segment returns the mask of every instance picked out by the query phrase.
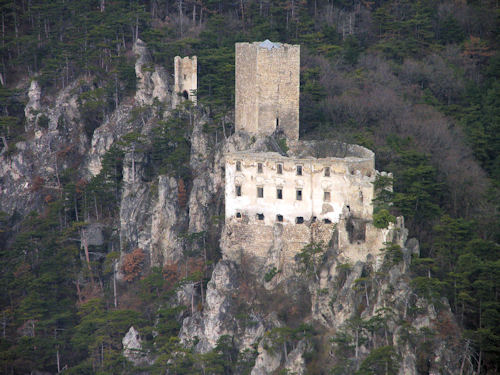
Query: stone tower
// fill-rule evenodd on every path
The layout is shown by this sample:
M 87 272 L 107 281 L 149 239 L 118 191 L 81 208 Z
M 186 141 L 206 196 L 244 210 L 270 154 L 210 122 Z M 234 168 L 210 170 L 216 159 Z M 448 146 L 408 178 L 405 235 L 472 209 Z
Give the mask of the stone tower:
M 269 135 L 278 130 L 283 131 L 288 139 L 298 140 L 299 134 L 299 96 L 300 74 L 300 46 L 271 42 L 267 40 L 263 42 L 243 43 L 236 43 L 236 58 L 235 120 L 236 131 L 245 131 L 251 134 Z
M 197 83 L 197 56 L 181 58 L 179 55 L 174 58 L 174 93 L 175 93 L 173 102 L 174 108 L 183 99 L 188 99 L 196 104 L 197 96 L 196 97 Z

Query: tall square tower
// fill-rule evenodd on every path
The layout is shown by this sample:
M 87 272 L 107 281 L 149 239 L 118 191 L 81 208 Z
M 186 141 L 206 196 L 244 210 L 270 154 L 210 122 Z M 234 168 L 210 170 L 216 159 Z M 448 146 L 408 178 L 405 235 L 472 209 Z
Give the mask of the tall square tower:
M 176 56 L 174 59 L 174 93 L 178 95 L 174 95 L 173 106 L 174 107 L 182 101 L 182 99 L 190 99 L 195 105 L 197 100 L 197 56 L 185 57 Z
M 235 121 L 236 131 L 244 131 L 251 134 L 270 135 L 277 130 L 283 131 L 288 139 L 298 140 L 299 134 L 299 98 L 300 76 L 300 46 L 271 42 L 267 40 L 263 42 L 243 43 L 236 43 L 236 56 Z

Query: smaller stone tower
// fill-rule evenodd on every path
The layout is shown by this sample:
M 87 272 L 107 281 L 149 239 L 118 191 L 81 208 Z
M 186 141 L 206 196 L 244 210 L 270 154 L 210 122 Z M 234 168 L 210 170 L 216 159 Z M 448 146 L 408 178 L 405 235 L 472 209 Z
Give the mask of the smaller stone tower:
M 266 135 L 272 135 L 276 130 L 283 132 L 288 139 L 297 140 L 299 136 L 299 97 L 300 75 L 300 46 L 271 42 L 267 40 L 263 42 L 243 43 L 236 43 L 235 69 L 236 73 L 235 102 L 235 121 L 236 131 L 244 131 L 251 134 Z
M 174 59 L 174 95 L 173 103 L 174 107 L 184 99 L 188 99 L 196 104 L 197 98 L 196 94 L 197 86 L 197 56 L 185 57 L 176 56 Z

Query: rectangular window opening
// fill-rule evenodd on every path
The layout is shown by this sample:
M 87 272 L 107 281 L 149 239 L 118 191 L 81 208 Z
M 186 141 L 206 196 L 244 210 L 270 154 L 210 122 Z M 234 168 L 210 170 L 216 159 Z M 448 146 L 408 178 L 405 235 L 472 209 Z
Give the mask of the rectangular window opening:
M 298 189 L 296 191 L 296 200 L 297 200 L 301 201 L 302 199 L 302 190 Z
M 297 165 L 296 168 L 296 175 L 297 175 L 301 176 L 302 174 L 302 167 L 301 165 Z
M 296 217 L 295 222 L 297 224 L 303 224 L 304 222 L 304 218 L 302 217 Z
M 277 199 L 283 199 L 283 193 L 282 188 L 277 188 Z
M 257 187 L 257 197 L 259 198 L 263 198 L 263 187 Z
M 323 200 L 326 202 L 329 202 L 331 199 L 331 195 L 329 191 L 324 191 L 324 196 Z
M 236 171 L 241 171 L 241 161 L 236 161 Z
M 262 163 L 258 163 L 257 166 L 257 172 L 259 173 L 263 173 L 263 165 Z
M 278 222 L 283 222 L 283 216 L 279 214 L 276 216 L 277 223 Z
M 237 197 L 241 196 L 242 192 L 241 194 L 241 187 L 240 185 L 236 185 L 235 188 L 236 192 L 236 196 L 239 196 Z
M 277 174 L 283 174 L 283 164 L 279 163 L 277 165 Z
M 239 212 L 236 213 L 236 218 L 240 219 L 241 217 L 242 219 L 242 214 Z
M 260 221 L 264 220 L 264 214 L 260 213 L 259 213 L 255 216 L 257 216 L 257 220 L 261 220 Z
M 324 175 L 325 177 L 329 177 L 330 175 L 330 167 L 325 167 L 324 171 Z

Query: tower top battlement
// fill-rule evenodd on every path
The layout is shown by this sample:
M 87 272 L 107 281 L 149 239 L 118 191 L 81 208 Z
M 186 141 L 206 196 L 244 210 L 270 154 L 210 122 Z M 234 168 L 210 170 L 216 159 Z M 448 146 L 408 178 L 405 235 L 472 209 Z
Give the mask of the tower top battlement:
M 236 131 L 244 131 L 251 134 L 260 135 L 270 135 L 277 131 L 283 132 L 288 139 L 297 140 L 299 136 L 299 98 L 300 76 L 300 46 L 273 42 L 266 40 L 262 42 L 244 43 L 236 43 L 236 61 L 235 118 Z

